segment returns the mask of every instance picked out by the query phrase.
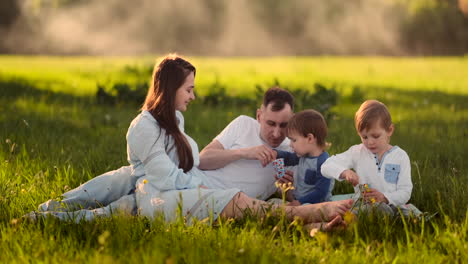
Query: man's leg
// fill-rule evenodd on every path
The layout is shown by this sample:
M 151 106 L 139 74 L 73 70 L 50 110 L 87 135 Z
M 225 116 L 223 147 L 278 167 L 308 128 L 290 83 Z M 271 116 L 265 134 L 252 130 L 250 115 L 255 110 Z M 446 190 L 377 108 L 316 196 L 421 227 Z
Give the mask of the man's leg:
M 48 211 L 65 211 L 69 212 L 84 209 L 94 208 L 106 206 L 124 196 L 128 194 L 134 189 L 137 177 L 131 177 L 131 166 L 124 166 L 117 170 L 115 170 L 105 173 L 94 178 L 74 189 L 63 194 L 63 198 L 60 202 L 53 199 L 39 205 L 38 210 L 43 212 Z
M 345 212 L 350 209 L 353 201 L 351 199 L 339 201 L 327 202 L 297 206 L 286 206 L 274 204 L 270 204 L 266 202 L 248 197 L 245 193 L 240 192 L 233 197 L 233 198 L 222 211 L 221 216 L 231 218 L 239 219 L 243 218 L 245 212 L 250 212 L 262 217 L 263 217 L 268 210 L 271 210 L 274 214 L 279 209 L 284 210 L 288 219 L 292 220 L 297 217 L 301 218 L 305 223 L 313 223 L 328 222 L 333 220 L 337 217 L 343 216 Z

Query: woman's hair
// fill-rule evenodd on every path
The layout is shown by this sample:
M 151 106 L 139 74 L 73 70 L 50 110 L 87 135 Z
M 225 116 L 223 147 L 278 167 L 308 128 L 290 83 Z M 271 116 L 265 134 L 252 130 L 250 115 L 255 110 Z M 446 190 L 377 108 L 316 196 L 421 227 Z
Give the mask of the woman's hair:
M 376 100 L 367 100 L 362 104 L 358 110 L 355 115 L 355 125 L 358 133 L 364 130 L 367 130 L 371 128 L 376 124 L 380 123 L 380 126 L 387 131 L 389 131 L 392 124 L 391 116 L 386 106 L 382 103 Z
M 191 148 L 186 138 L 180 131 L 176 117 L 175 110 L 176 91 L 183 85 L 187 76 L 191 73 L 195 75 L 196 69 L 192 64 L 175 54 L 169 54 L 154 68 L 151 85 L 149 89 L 144 103 L 142 109 L 151 113 L 154 118 L 158 121 L 160 128 L 166 129 L 166 134 L 173 137 L 179 159 L 179 168 L 186 172 L 192 169 L 194 161 Z
M 326 141 L 327 131 L 328 131 L 326 122 L 323 116 L 317 111 L 310 109 L 296 113 L 289 121 L 287 127 L 288 134 L 294 131 L 299 134 L 305 137 L 309 134 L 313 134 L 316 139 L 317 145 L 323 148 L 326 148 Z

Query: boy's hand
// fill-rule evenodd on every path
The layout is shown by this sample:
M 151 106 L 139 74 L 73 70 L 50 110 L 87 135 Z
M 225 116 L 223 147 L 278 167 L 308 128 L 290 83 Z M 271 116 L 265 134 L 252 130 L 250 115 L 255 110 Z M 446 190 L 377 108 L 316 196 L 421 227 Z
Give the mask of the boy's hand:
M 294 180 L 293 175 L 294 174 L 293 171 L 287 170 L 286 169 L 285 174 L 283 177 L 279 178 L 276 175 L 274 176 L 276 180 L 280 183 L 286 183 L 286 184 L 290 182 L 293 184 Z
M 340 175 L 340 179 L 343 179 L 349 182 L 354 186 L 356 186 L 359 182 L 359 177 L 354 171 L 350 170 L 344 170 Z
M 363 193 L 363 196 L 366 201 L 373 202 L 381 202 L 389 204 L 388 203 L 388 199 L 383 195 L 384 194 L 373 188 L 370 188 L 369 190 Z

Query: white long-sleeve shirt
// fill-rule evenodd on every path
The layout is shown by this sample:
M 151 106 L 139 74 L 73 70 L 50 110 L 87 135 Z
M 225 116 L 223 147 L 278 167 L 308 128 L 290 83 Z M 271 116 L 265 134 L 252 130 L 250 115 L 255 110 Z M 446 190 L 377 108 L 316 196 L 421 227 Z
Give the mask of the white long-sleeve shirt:
M 188 189 L 196 188 L 202 184 L 205 176 L 197 167 L 199 163 L 198 147 L 194 140 L 184 133 L 184 120 L 182 114 L 177 111 L 176 116 L 179 123 L 179 128 L 191 146 L 194 163 L 193 168 L 185 174 L 179 166 L 179 161 L 173 137 L 167 137 L 165 129 L 161 129 L 159 125 L 152 115 L 145 110 L 132 121 L 127 133 L 127 146 L 128 160 L 132 167 L 132 174 L 139 177 L 143 176 L 157 189 L 161 191 Z
M 406 204 L 410 198 L 412 190 L 411 171 L 410 161 L 406 152 L 397 146 L 394 146 L 383 155 L 381 161 L 378 160 L 378 156 L 370 151 L 362 144 L 352 146 L 345 152 L 333 156 L 328 159 L 322 164 L 321 171 L 322 175 L 329 178 L 333 178 L 341 181 L 340 175 L 344 170 L 353 169 L 359 177 L 359 184 L 368 184 L 370 188 L 374 188 L 381 192 L 388 199 L 389 203 L 397 206 Z M 356 186 L 354 191 L 359 192 L 359 190 Z

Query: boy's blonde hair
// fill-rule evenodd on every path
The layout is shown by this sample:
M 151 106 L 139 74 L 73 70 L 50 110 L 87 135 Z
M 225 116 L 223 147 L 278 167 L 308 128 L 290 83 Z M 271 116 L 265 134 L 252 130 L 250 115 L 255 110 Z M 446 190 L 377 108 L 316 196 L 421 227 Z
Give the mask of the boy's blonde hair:
M 380 126 L 387 131 L 389 131 L 392 124 L 391 116 L 386 106 L 382 103 L 376 100 L 367 100 L 362 104 L 358 110 L 355 115 L 355 124 L 357 132 L 361 132 L 361 131 L 370 129 L 374 124 L 380 123 Z
M 326 148 L 326 144 L 325 140 L 327 135 L 327 125 L 325 120 L 323 116 L 317 111 L 310 109 L 311 110 L 306 110 L 296 113 L 289 121 L 287 127 L 288 134 L 295 131 L 306 138 L 309 133 L 313 134 L 316 139 L 318 147 Z

